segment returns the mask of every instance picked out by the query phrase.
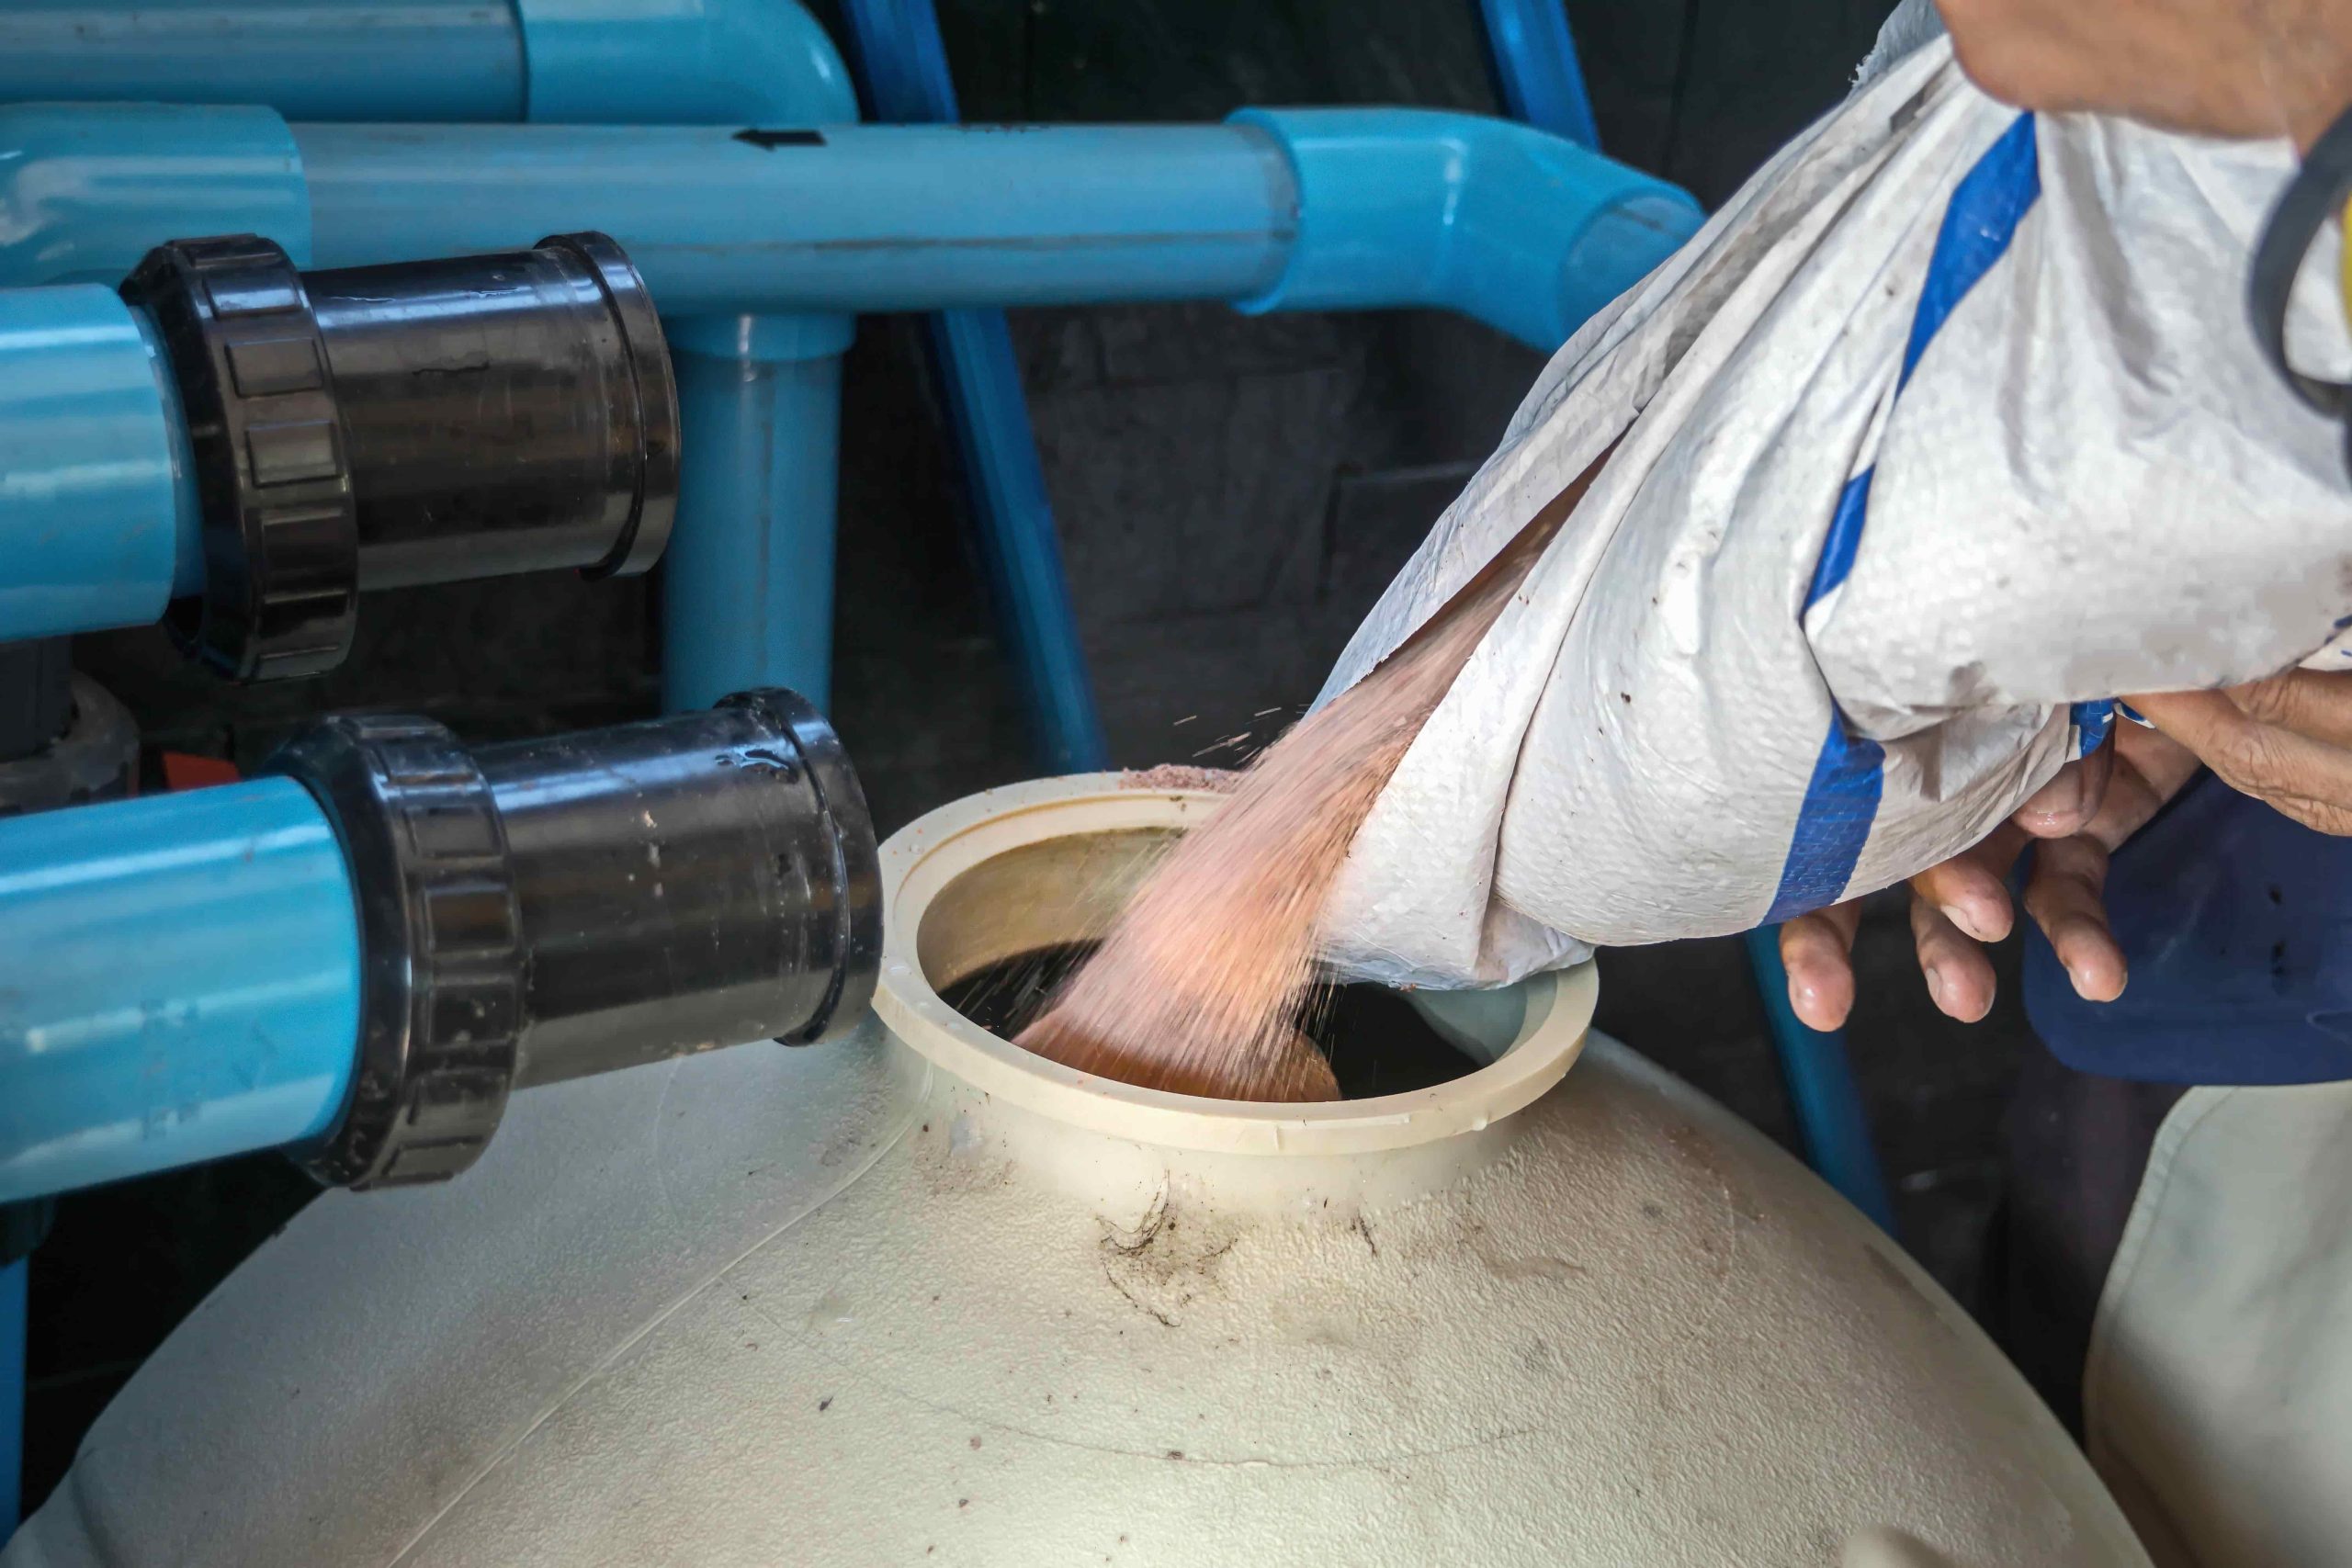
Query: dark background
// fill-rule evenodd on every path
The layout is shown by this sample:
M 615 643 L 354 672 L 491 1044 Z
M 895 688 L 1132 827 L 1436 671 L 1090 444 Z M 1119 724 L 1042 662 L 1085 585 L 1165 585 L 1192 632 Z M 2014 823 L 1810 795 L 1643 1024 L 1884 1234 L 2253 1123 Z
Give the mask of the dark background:
M 1309 700 L 1351 628 L 1498 435 L 1540 359 L 1475 324 L 1428 314 L 1245 317 L 1207 305 L 1023 311 L 1012 322 L 1105 724 L 1122 764 L 1158 763 Z M 847 363 L 834 711 L 886 831 L 943 800 L 1035 772 L 965 543 L 951 447 L 923 382 L 914 322 L 869 318 Z M 1244 104 L 1388 103 L 1496 110 L 1475 0 L 942 0 L 943 21 L 967 118 L 1034 120 L 1212 120 Z M 130 703 L 154 741 L 254 762 L 299 719 L 333 706 L 422 709 L 477 740 L 613 721 L 652 711 L 659 638 L 650 584 L 548 575 L 372 596 L 353 660 L 329 679 L 242 693 L 209 683 L 147 632 L 81 639 L 76 660 Z M 1892 0 L 1571 0 L 1569 6 L 1606 150 L 1718 204 L 1783 140 L 1838 99 Z M 266 1156 L 70 1197 L 33 1268 L 27 1506 L 53 1486 L 85 1427 L 143 1356 L 243 1256 L 307 1201 L 308 1181 Z M 1980 1232 L 1996 1197 L 1992 1149 L 2002 1102 L 2030 1038 L 2011 1001 L 1973 1030 L 1949 1023 L 1927 1005 L 1898 902 L 1883 901 L 1862 932 L 1863 999 L 1850 1033 L 1907 1245 L 1966 1300 Z M 1600 1025 L 1680 1072 L 1785 1142 L 1791 1119 L 1739 944 L 1715 942 L 1611 953 L 1604 958 Z

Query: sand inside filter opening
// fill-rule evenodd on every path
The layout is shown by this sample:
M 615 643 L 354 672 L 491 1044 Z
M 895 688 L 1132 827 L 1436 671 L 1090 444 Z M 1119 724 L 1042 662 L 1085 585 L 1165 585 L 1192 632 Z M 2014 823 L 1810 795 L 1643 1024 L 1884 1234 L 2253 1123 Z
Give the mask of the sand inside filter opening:
M 1532 521 L 1482 571 L 1373 672 L 1302 721 L 1250 763 L 1209 822 L 1187 834 L 1139 889 L 1093 956 L 1063 987 L 1047 1010 L 1016 1037 L 1022 1046 L 1081 1071 L 1148 1088 L 1216 1099 L 1278 1101 L 1335 1100 L 1341 1093 L 1329 1061 L 1298 1027 L 1314 997 L 1323 914 L 1354 838 L 1410 745 L 1589 483 L 1597 464 Z

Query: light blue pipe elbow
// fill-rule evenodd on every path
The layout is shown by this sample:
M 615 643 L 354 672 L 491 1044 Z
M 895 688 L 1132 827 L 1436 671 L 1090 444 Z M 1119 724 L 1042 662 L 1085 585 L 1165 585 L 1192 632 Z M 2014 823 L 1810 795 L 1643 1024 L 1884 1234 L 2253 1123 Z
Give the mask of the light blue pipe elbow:
M 143 318 L 102 286 L 85 284 L 0 291 L 0 639 L 29 638 L 151 622 L 160 616 L 178 584 L 201 582 L 199 518 L 186 431 L 168 369 Z
M 318 1137 L 335 1124 L 347 1096 L 356 1051 L 361 976 L 358 921 L 344 854 L 326 818 L 299 783 L 277 778 L 0 819 L 0 1203 Z
M 1258 129 L 1281 145 L 1295 184 L 1298 233 L 1285 271 L 1271 288 L 1239 304 L 1250 311 L 1423 306 L 1458 310 L 1547 353 L 1678 248 L 1703 221 L 1698 203 L 1679 189 L 1531 127 L 1472 115 L 1369 108 L 1241 110 L 1232 121 Z
M 513 0 L 520 19 L 528 82 L 526 118 L 539 123 L 663 124 L 805 127 L 850 122 L 858 118 L 854 89 L 842 61 L 821 26 L 796 0 L 633 0 L 622 6 L 606 0 Z

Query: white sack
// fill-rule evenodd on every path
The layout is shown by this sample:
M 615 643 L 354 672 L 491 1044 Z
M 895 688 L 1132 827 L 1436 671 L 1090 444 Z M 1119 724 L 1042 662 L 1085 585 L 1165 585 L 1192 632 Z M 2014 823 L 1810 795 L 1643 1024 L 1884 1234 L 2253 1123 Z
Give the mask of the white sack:
M 1361 678 L 1613 441 L 1618 449 L 1418 740 L 1358 838 L 1331 913 L 1332 956 L 1347 972 L 1401 984 L 1494 985 L 1608 945 L 1726 933 L 1890 885 L 1974 843 L 2104 730 L 2113 694 L 2247 680 L 2298 662 L 2345 663 L 2330 641 L 2352 604 L 2352 522 L 2340 432 L 2296 400 L 2259 357 L 2242 304 L 2250 247 L 2292 164 L 2289 148 L 2185 140 L 2094 117 L 2021 117 L 1970 85 L 1941 37 L 1870 63 L 1849 102 L 1780 153 L 1675 258 L 1586 326 L 1548 365 L 1492 456 L 1366 619 L 1326 686 L 1326 698 Z M 2290 335 L 2316 367 L 2348 357 L 2330 256 L 2307 273 Z

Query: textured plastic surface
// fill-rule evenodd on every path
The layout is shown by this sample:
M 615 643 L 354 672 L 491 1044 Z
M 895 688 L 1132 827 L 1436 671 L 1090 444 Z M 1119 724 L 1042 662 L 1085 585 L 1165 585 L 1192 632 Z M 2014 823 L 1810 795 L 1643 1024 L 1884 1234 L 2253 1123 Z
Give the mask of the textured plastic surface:
M 1296 183 L 1299 231 L 1280 281 L 1242 305 L 1247 310 L 1317 310 L 1414 305 L 1454 309 L 1548 353 L 1698 231 L 1703 214 L 1688 194 L 1563 139 L 1524 125 L 1476 116 L 1389 109 L 1250 109 L 1233 118 L 1276 139 Z
M 157 367 L 131 310 L 107 288 L 84 285 L 0 291 L 0 640 L 15 640 L 153 622 L 171 597 L 182 526 L 194 529 L 196 517 L 182 517 L 186 434 L 160 390 Z
M 2100 1005 L 2081 1000 L 2038 928 L 2026 934 L 2023 998 L 2033 1027 L 2056 1056 L 2077 1070 L 2113 1077 L 2201 1085 L 2280 1085 L 2352 1079 L 2352 842 L 2302 827 L 2264 802 L 2240 795 L 2206 774 L 2113 856 L 2105 890 L 2110 923 L 2129 964 L 2130 983 L 2120 999 Z
M 2238 316 L 2186 303 L 2236 295 L 2245 247 L 2289 167 L 2284 146 L 2199 142 L 2090 116 L 2024 117 L 1976 91 L 1939 40 L 1896 62 L 1774 159 L 1687 246 L 1555 356 L 1487 462 L 1365 622 L 1326 690 L 1356 681 L 1541 509 L 1608 454 L 1562 531 L 1418 739 L 1358 836 L 1333 905 L 1334 944 L 1349 968 L 1426 985 L 1494 983 L 1602 945 L 1725 934 L 1891 886 L 1977 841 L 2101 730 L 2113 693 L 2204 686 L 2313 659 L 2339 663 L 2346 525 L 2340 434 L 2279 386 Z M 2296 317 L 2315 344 L 2346 348 L 2341 303 L 2316 275 Z
M 522 118 L 524 86 L 522 36 L 511 6 L 501 0 L 388 0 L 374 5 L 335 0 L 151 0 L 131 7 L 96 0 L 12 0 L 0 10 L 0 101 L 150 102 L 268 106 L 292 118 L 309 120 L 392 120 L 498 121 Z M 151 242 L 184 234 L 152 234 Z
M 469 1166 L 494 1134 L 514 1080 L 526 966 L 514 873 L 496 805 L 475 761 L 445 728 L 429 720 L 392 715 L 335 716 L 311 727 L 271 758 L 270 768 L 300 783 L 332 824 L 356 891 L 365 969 L 351 1091 L 334 1129 L 297 1155 L 322 1182 L 360 1188 L 404 1186 L 447 1179 Z
M 1747 1127 L 1610 1042 L 1594 1041 L 1563 1084 L 1593 997 L 1589 974 L 1538 980 L 1493 1041 L 1520 1048 L 1452 1087 L 1294 1113 L 1091 1089 L 941 1021 L 916 970 L 1048 931 L 1061 892 L 1095 887 L 1127 857 L 1051 841 L 1125 827 L 1165 831 L 1214 802 L 1126 791 L 1101 777 L 1006 789 L 910 825 L 885 852 L 894 932 L 884 987 L 900 1024 L 822 1051 L 727 1051 L 522 1096 L 483 1162 L 449 1187 L 312 1204 L 185 1323 L 100 1419 L 72 1477 L 21 1536 L 7 1568 L 166 1561 L 244 1567 L 401 1560 L 414 1568 L 615 1562 L 841 1565 L 936 1560 L 1012 1568 L 1108 1556 L 1174 1568 L 1259 1562 L 1625 1568 L 1781 1562 L 1929 1562 L 1881 1549 L 1899 1531 L 1972 1568 L 2143 1568 L 2146 1562 L 2073 1445 L 1956 1305 L 1823 1186 Z M 1046 899 L 948 894 L 958 880 L 1025 851 L 1079 878 Z M 935 922 L 906 891 L 917 876 L 962 908 Z M 1008 1092 L 956 1077 L 986 1056 Z M 351 1355 L 352 1322 L 371 1325 L 368 1356 Z
M 309 265 L 311 210 L 294 139 L 281 117 L 266 108 L 153 104 L 60 105 L 36 104 L 0 106 L 0 287 L 84 281 L 117 285 L 158 242 L 176 237 L 254 233 L 277 242 L 299 265 Z
M 332 831 L 309 795 L 290 780 L 266 780 L 0 819 L 0 1202 L 314 1137 L 331 1123 L 345 1100 L 357 1032 L 360 949 L 353 891 Z
M 201 594 L 174 601 L 168 621 L 175 641 L 218 673 L 236 681 L 319 674 L 340 662 L 355 633 L 358 553 L 349 435 L 341 420 L 318 321 L 286 251 L 266 239 L 249 234 L 171 242 L 152 251 L 121 286 L 121 296 L 154 324 L 190 434 L 190 458 L 202 513 L 203 586 Z

